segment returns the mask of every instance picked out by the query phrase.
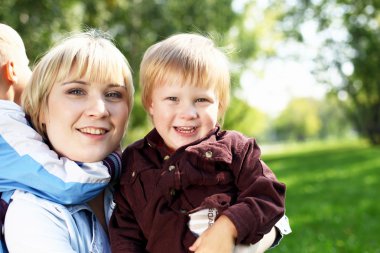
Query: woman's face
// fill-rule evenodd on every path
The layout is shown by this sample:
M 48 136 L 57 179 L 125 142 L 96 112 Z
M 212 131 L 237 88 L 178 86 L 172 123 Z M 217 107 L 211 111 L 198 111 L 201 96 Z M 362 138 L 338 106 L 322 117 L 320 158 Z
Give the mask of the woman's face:
M 48 98 L 48 108 L 41 114 L 41 122 L 45 124 L 46 128 L 46 133 L 51 144 L 54 149 L 59 155 L 64 156 L 72 160 L 82 162 L 93 162 L 102 160 L 110 153 L 119 147 L 121 139 L 123 136 L 128 118 L 127 92 L 121 75 L 119 80 L 102 83 L 91 82 L 84 79 L 75 80 L 69 77 L 61 82 L 54 84 Z

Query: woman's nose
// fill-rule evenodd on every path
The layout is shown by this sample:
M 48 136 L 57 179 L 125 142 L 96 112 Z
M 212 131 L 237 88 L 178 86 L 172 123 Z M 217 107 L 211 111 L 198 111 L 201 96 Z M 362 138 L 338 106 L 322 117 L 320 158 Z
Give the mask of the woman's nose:
M 101 117 L 109 116 L 109 112 L 108 110 L 106 101 L 102 98 L 101 97 L 97 97 L 95 98 L 91 98 L 88 102 L 86 113 L 89 116 L 102 118 Z

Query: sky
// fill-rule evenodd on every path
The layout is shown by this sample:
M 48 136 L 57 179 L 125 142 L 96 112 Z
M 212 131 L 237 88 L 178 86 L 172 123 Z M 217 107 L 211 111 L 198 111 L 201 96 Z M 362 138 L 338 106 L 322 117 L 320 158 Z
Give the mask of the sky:
M 241 78 L 241 84 L 242 90 L 237 93 L 239 97 L 244 99 L 252 106 L 274 117 L 278 115 L 287 105 L 293 98 L 304 97 L 313 97 L 319 99 L 323 98 L 326 92 L 326 87 L 316 82 L 308 66 L 305 62 L 292 60 L 275 60 L 266 63 L 262 70 L 262 74 L 258 75 L 250 71 L 245 72 Z
M 278 58 L 269 60 L 257 59 L 253 62 L 251 67 L 241 77 L 241 85 L 242 89 L 236 94 L 241 98 L 245 100 L 252 106 L 268 114 L 273 117 L 277 116 L 287 105 L 292 99 L 300 97 L 310 97 L 322 99 L 327 91 L 327 87 L 317 83 L 311 71 L 313 68 L 313 58 L 318 54 L 323 38 L 317 35 L 317 24 L 311 20 L 300 27 L 305 40 L 303 44 L 290 41 L 280 43 L 277 48 Z M 235 11 L 240 12 L 245 4 L 248 0 L 234 0 L 233 7 Z M 269 1 L 263 0 L 257 2 L 256 11 L 261 12 L 259 8 L 265 8 Z

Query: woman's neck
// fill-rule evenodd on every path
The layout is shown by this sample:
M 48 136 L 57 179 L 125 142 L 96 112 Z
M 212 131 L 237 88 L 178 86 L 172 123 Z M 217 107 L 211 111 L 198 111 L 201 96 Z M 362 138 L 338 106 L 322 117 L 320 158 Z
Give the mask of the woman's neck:
M 86 203 L 90 206 L 96 217 L 102 226 L 105 232 L 108 234 L 107 223 L 106 223 L 104 207 L 104 192 L 103 190 L 100 194 L 91 200 Z

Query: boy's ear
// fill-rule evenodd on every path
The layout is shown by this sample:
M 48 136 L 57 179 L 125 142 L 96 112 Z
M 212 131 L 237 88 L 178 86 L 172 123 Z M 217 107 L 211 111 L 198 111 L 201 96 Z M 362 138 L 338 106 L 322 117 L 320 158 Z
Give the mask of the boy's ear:
M 14 63 L 13 61 L 9 61 L 5 64 L 4 69 L 5 74 L 4 72 L 5 77 L 9 82 L 13 84 L 13 83 L 17 83 L 17 75 L 15 69 Z
M 151 116 L 153 115 L 153 102 L 150 102 L 148 109 L 150 117 Z

